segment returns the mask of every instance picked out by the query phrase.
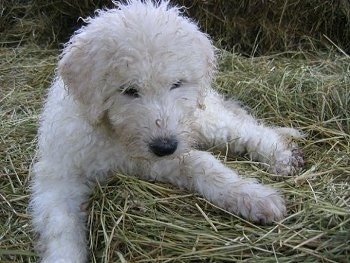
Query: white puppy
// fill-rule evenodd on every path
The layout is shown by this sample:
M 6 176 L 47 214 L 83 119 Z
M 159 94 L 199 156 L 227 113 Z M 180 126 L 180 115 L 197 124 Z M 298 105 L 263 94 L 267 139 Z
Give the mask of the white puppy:
M 33 223 L 39 239 L 39 248 L 43 262 L 86 262 L 87 256 L 85 226 L 86 214 L 81 207 L 96 180 L 104 180 L 111 170 L 136 175 L 145 179 L 171 183 L 179 187 L 198 192 L 214 204 L 254 222 L 267 223 L 282 219 L 286 211 L 283 199 L 279 193 L 271 187 L 262 185 L 251 179 L 242 178 L 225 166 L 210 153 L 194 149 L 215 146 L 230 154 L 247 152 L 252 158 L 268 165 L 270 171 L 286 175 L 295 173 L 303 162 L 301 155 L 296 146 L 289 143 L 289 136 L 298 136 L 298 132 L 288 128 L 271 128 L 257 122 L 233 101 L 227 101 L 210 88 L 216 65 L 214 49 L 210 40 L 195 24 L 180 14 L 178 8 L 169 6 L 167 2 L 154 3 L 147 0 L 143 2 L 132 0 L 125 4 L 121 4 L 115 9 L 99 11 L 97 17 L 88 19 L 86 26 L 77 31 L 65 48 L 58 65 L 56 77 L 50 89 L 40 123 L 38 159 L 34 166 L 31 205 L 33 212 Z

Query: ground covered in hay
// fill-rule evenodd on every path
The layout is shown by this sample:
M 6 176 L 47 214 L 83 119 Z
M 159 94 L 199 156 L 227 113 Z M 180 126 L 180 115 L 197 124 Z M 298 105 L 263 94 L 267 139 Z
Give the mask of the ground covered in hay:
M 253 114 L 271 124 L 298 127 L 306 136 L 300 141 L 306 160 L 305 169 L 298 176 L 281 178 L 267 173 L 258 165 L 243 157 L 232 159 L 225 158 L 224 153 L 214 152 L 223 162 L 247 176 L 255 177 L 264 183 L 273 185 L 283 191 L 287 201 L 288 215 L 285 219 L 271 226 L 260 226 L 249 223 L 210 204 L 200 196 L 176 189 L 169 185 L 149 183 L 127 175 L 115 173 L 108 182 L 97 187 L 90 198 L 88 226 L 91 262 L 339 262 L 348 262 L 350 255 L 350 57 L 340 52 L 332 51 L 321 53 L 296 52 L 249 58 L 222 51 L 220 55 L 220 67 L 215 86 L 229 97 L 234 96 L 247 105 Z M 28 173 L 35 154 L 36 142 L 36 132 L 41 105 L 54 72 L 58 51 L 27 44 L 23 46 L 0 48 L 0 237 L 0 262 L 35 262 L 37 258 L 34 249 L 34 238 L 27 209 L 30 177 Z
M 214 0 L 175 1 L 189 7 L 183 11 L 199 21 L 202 28 L 213 36 L 218 46 L 233 49 L 244 56 L 221 50 L 218 54 L 220 63 L 215 87 L 229 97 L 234 97 L 245 103 L 252 114 L 273 125 L 298 127 L 306 136 L 299 141 L 307 161 L 304 169 L 298 176 L 282 177 L 267 173 L 257 164 L 244 157 L 226 158 L 225 154 L 211 149 L 218 158 L 241 173 L 281 189 L 287 201 L 288 214 L 285 219 L 270 226 L 260 226 L 249 223 L 212 205 L 198 195 L 179 190 L 169 185 L 146 182 L 133 177 L 115 172 L 109 181 L 95 188 L 88 204 L 89 215 L 87 231 L 89 232 L 90 262 L 324 262 L 349 262 L 350 250 L 350 61 L 349 55 L 350 17 L 349 1 L 339 0 L 282 1 Z M 0 3 L 0 262 L 34 262 L 38 260 L 34 247 L 35 237 L 32 231 L 28 209 L 30 177 L 29 173 L 36 151 L 36 132 L 42 103 L 53 76 L 59 52 L 57 48 L 82 21 L 76 18 L 93 14 L 94 8 L 112 5 L 108 0 L 47 0 L 8 0 Z

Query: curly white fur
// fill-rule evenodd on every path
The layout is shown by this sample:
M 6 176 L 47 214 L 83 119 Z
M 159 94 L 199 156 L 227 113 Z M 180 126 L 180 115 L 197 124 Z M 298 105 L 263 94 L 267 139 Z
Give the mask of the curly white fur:
M 85 262 L 87 258 L 85 226 L 86 215 L 81 207 L 96 180 L 103 180 L 111 169 L 148 179 L 171 183 L 177 186 L 198 192 L 215 204 L 254 222 L 267 223 L 282 219 L 286 211 L 283 199 L 279 193 L 271 187 L 262 185 L 253 180 L 240 177 L 221 163 L 209 153 L 195 149 L 214 145 L 231 154 L 244 152 L 269 166 L 270 171 L 285 174 L 293 174 L 302 163 L 302 157 L 296 146 L 288 143 L 288 136 L 298 136 L 298 132 L 288 128 L 272 128 L 259 123 L 235 102 L 225 100 L 210 88 L 216 64 L 214 48 L 206 35 L 198 30 L 196 25 L 181 15 L 177 8 L 169 6 L 168 2 L 154 3 L 148 0 L 144 2 L 133 0 L 114 9 L 99 11 L 97 17 L 88 19 L 86 26 L 77 31 L 65 48 L 58 65 L 56 77 L 50 89 L 43 112 L 39 132 L 39 142 L 38 159 L 33 168 L 33 178 L 31 203 L 34 229 L 38 234 L 42 262 Z

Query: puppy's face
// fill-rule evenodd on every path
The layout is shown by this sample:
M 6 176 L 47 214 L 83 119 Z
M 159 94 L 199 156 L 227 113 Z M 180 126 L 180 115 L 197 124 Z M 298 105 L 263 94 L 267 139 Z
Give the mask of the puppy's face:
M 178 9 L 169 7 L 164 3 L 156 6 L 150 2 L 142 3 L 135 1 L 126 6 L 122 6 L 118 9 L 100 12 L 99 16 L 90 20 L 88 25 L 77 33 L 71 40 L 64 51 L 58 70 L 71 94 L 81 103 L 85 106 L 87 118 L 93 123 L 97 123 L 106 115 L 116 139 L 127 147 L 130 154 L 135 157 L 150 159 L 169 156 L 173 158 L 189 150 L 191 143 L 191 128 L 194 111 L 200 106 L 206 91 L 210 84 L 215 65 L 214 49 L 205 34 L 201 33 L 194 24 L 179 15 Z
M 119 87 L 118 93 L 110 99 L 113 101 L 107 111 L 109 121 L 119 141 L 125 145 L 134 157 L 145 158 L 149 159 L 155 157 L 176 156 L 189 150 L 191 143 L 191 122 L 193 114 L 199 103 L 202 96 L 200 84 L 192 80 L 169 75 L 169 79 L 149 81 L 132 80 Z

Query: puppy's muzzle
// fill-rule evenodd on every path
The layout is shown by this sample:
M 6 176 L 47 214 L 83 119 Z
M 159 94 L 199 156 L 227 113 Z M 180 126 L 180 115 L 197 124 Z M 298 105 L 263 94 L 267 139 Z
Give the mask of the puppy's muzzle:
M 172 136 L 168 137 L 158 137 L 154 139 L 149 143 L 149 147 L 151 151 L 152 152 L 159 157 L 165 156 L 173 154 L 176 150 L 178 145 L 178 141 L 175 136 Z

